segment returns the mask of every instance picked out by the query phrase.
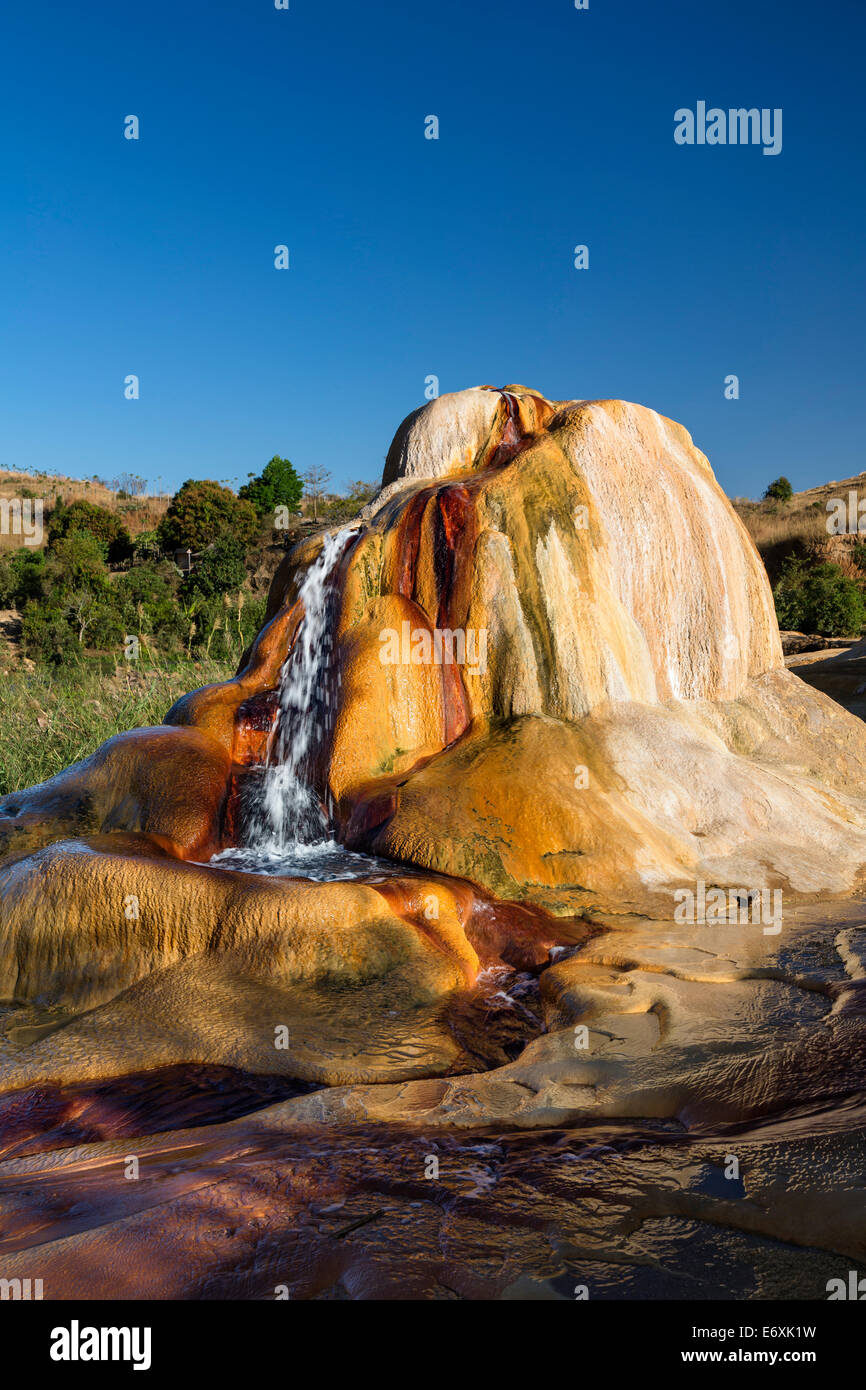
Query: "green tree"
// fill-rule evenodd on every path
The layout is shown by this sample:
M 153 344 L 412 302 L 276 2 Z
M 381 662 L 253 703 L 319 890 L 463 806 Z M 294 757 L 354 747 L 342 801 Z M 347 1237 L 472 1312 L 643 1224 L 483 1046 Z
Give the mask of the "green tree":
M 184 595 L 198 594 L 205 600 L 227 592 L 240 589 L 246 579 L 247 573 L 244 561 L 245 553 L 243 545 L 232 537 L 226 537 L 217 541 L 205 551 L 184 583 Z
M 60 500 L 53 510 L 48 522 L 48 540 L 49 546 L 75 532 L 85 532 L 103 544 L 109 562 L 116 563 L 129 557 L 132 552 L 132 541 L 128 531 L 118 516 L 105 508 L 81 498 L 66 506 Z
M 239 498 L 250 500 L 260 519 L 274 512 L 278 506 L 285 506 L 291 513 L 298 510 L 303 490 L 303 483 L 290 461 L 275 455 L 267 464 L 260 475 L 249 474 L 250 481 L 239 489 Z
M 219 538 L 231 536 L 243 545 L 248 544 L 258 532 L 258 517 L 252 504 L 245 498 L 239 498 L 229 489 L 212 480 L 187 480 L 173 497 L 157 531 L 160 544 L 166 549 L 173 550 L 182 549 L 201 550 Z
M 172 638 L 181 638 L 185 635 L 186 627 L 178 602 L 179 579 L 175 567 L 168 563 L 139 563 L 120 576 L 113 590 L 123 617 L 126 631 Z
M 845 576 L 837 565 L 826 563 L 810 566 L 803 557 L 791 556 L 784 564 L 774 591 L 774 597 L 779 624 L 782 629 L 815 633 L 827 637 L 859 635 L 866 622 L 866 602 L 861 584 Z
M 83 590 L 94 595 L 103 593 L 110 588 L 105 560 L 105 546 L 89 532 L 73 530 L 70 534 L 55 541 L 47 556 L 41 584 L 42 596 L 49 599 L 55 594 L 61 596 Z
M 15 550 L 0 553 L 0 605 L 23 608 L 27 601 L 41 595 L 46 562 L 45 553 L 41 550 L 28 547 L 23 547 Z
M 75 635 L 63 609 L 57 605 L 48 606 L 43 602 L 31 599 L 26 604 L 22 617 L 22 644 L 25 654 L 31 659 L 57 665 L 74 660 L 79 653 Z
M 789 480 L 785 476 L 781 476 L 769 484 L 764 494 L 764 498 L 777 500 L 785 502 L 790 501 L 793 495 L 793 488 Z

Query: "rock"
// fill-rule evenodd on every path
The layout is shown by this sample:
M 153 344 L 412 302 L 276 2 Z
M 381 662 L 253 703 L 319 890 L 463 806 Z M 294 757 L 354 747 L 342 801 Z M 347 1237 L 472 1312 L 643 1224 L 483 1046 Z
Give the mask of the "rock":
M 389 452 L 383 492 L 369 508 L 334 573 L 338 705 L 333 727 L 317 752 L 318 794 L 335 808 L 340 833 L 351 845 L 472 882 L 499 896 L 530 902 L 559 917 L 592 910 L 638 910 L 669 918 L 677 889 L 700 878 L 735 886 L 780 885 L 789 897 L 850 891 L 866 858 L 866 733 L 860 723 L 785 671 L 770 590 L 756 550 L 686 431 L 651 410 L 621 402 L 551 402 L 526 387 L 473 389 L 434 400 L 403 422 Z M 0 804 L 0 834 L 9 850 L 108 833 L 139 836 L 149 882 L 175 882 L 152 854 L 202 860 L 236 835 L 242 769 L 263 759 L 276 712 L 274 687 L 303 620 L 301 580 L 323 547 L 322 535 L 306 538 L 286 559 L 274 579 L 266 624 L 235 680 L 192 693 L 168 712 L 166 729 L 123 736 L 56 780 Z
M 866 952 L 856 893 L 866 864 L 866 727 L 809 681 L 848 691 L 860 652 L 786 671 L 768 583 L 755 549 L 685 429 L 643 407 L 616 401 L 552 402 L 522 385 L 442 396 L 403 421 L 389 453 L 382 487 L 331 570 L 334 719 L 324 721 L 310 774 L 343 842 L 401 862 L 407 871 L 325 883 L 241 872 L 203 861 L 237 837 L 240 801 L 269 745 L 281 668 L 304 628 L 303 581 L 330 542 L 309 536 L 286 557 L 272 584 L 266 624 L 235 678 L 179 700 L 162 728 L 123 735 L 56 780 L 0 802 L 0 1121 L 18 1136 L 0 1174 L 2 1276 L 43 1276 L 62 1297 L 86 1268 L 91 1296 L 269 1297 L 284 1283 L 295 1297 L 570 1298 L 581 1281 L 598 1297 L 817 1297 L 866 1241 L 859 1191 L 866 1137 L 862 1098 Z M 262 1103 L 275 1078 L 302 1091 L 227 1124 L 181 1129 L 189 1066 Z M 719 926 L 675 917 L 683 893 L 723 888 L 734 915 Z M 778 917 L 744 916 L 739 892 L 781 892 Z M 121 1174 L 131 1135 L 149 1183 L 129 1184 Z M 426 1179 L 430 1154 L 441 1159 L 440 1187 Z M 171 1104 L 146 1109 L 162 1083 Z
M 854 645 L 853 641 L 807 634 L 790 631 L 780 631 L 780 637 L 783 653 L 786 658 L 793 657 L 806 653 L 817 653 L 831 650 L 846 649 Z
M 182 859 L 211 857 L 221 840 L 221 815 L 229 778 L 230 760 L 226 749 L 200 728 L 162 728 L 133 730 L 110 739 L 95 754 L 35 788 L 12 794 L 0 800 L 0 850 L 7 855 L 73 836 L 128 832 L 149 838 L 148 853 L 163 851 Z

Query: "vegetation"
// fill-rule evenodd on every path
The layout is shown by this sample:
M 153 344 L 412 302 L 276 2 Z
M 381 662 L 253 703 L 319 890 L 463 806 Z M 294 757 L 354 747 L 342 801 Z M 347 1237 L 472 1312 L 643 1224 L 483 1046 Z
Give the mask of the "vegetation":
M 237 495 L 215 481 L 186 481 L 168 504 L 145 493 L 144 479 L 124 474 L 113 492 L 101 480 L 61 480 L 64 496 L 35 474 L 36 495 L 46 499 L 45 545 L 0 548 L 0 606 L 3 610 L 0 657 L 5 692 L 0 707 L 0 795 L 40 782 L 87 755 L 112 735 L 127 728 L 157 724 L 181 693 L 230 676 L 264 621 L 267 586 L 291 532 L 275 540 L 272 514 L 281 506 L 296 514 L 303 506 L 303 484 L 289 461 L 276 456 Z M 311 499 L 312 508 L 329 524 L 353 516 L 376 489 L 354 483 L 348 496 Z M 31 490 L 20 473 L 0 481 L 19 498 Z M 189 573 L 174 562 L 175 552 L 184 548 L 194 552 Z M 301 534 L 298 516 L 293 534 Z
M 74 534 L 83 532 L 91 536 L 104 546 L 106 558 L 111 562 L 118 562 L 130 557 L 133 548 L 130 534 L 118 515 L 106 508 L 83 499 L 79 499 L 66 506 L 61 499 L 52 512 L 48 526 L 49 544 Z
M 173 497 L 157 530 L 158 543 L 166 550 L 187 549 L 198 552 L 221 535 L 230 535 L 243 545 L 249 544 L 259 531 L 259 522 L 254 506 L 245 498 L 240 498 L 229 489 L 211 480 L 201 481 L 187 480 Z
M 297 512 L 303 492 L 303 481 L 289 461 L 274 455 L 258 477 L 249 474 L 250 481 L 239 490 L 239 497 L 247 500 L 253 505 L 260 520 L 273 515 L 278 507 L 286 507 L 290 513 Z
M 97 663 L 61 669 L 39 667 L 32 671 L 18 670 L 6 675 L 0 711 L 0 797 L 48 779 L 95 750 L 103 741 L 126 729 L 159 724 L 175 699 L 192 688 L 225 678 L 225 667 L 219 662 L 182 661 L 165 670 L 154 666 L 145 672 L 128 668 L 110 675 Z
M 841 498 L 847 502 L 850 490 L 857 492 L 863 487 L 863 476 L 826 484 L 799 493 L 789 492 L 790 484 L 783 476 L 771 483 L 760 502 L 734 498 L 734 506 L 756 544 L 771 580 L 780 628 L 842 638 L 858 637 L 866 624 L 866 545 L 855 532 L 837 534 L 829 521 Z
M 780 578 L 774 589 L 774 597 L 780 628 L 831 637 L 847 637 L 859 635 L 866 622 L 866 602 L 863 582 L 847 577 L 837 564 L 829 563 L 811 564 L 802 556 L 792 555 L 785 561 Z
M 790 501 L 794 495 L 794 491 L 791 483 L 785 476 L 781 476 L 769 484 L 764 494 L 764 499 L 773 499 L 785 502 Z

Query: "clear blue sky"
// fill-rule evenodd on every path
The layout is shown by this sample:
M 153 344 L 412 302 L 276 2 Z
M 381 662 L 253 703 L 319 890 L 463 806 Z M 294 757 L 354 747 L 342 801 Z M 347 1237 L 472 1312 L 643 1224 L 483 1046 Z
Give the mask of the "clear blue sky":
M 582 12 L 570 0 L 294 1 L 285 13 L 268 0 L 6 1 L 1 22 L 3 368 L 0 377 L 0 463 L 112 477 L 125 468 L 174 488 L 187 477 L 244 478 L 275 453 L 331 470 L 334 485 L 377 477 L 398 421 L 423 400 L 425 376 L 438 374 L 442 392 L 480 383 L 525 382 L 553 397 L 627 397 L 683 421 L 731 494 L 758 495 L 782 471 L 798 488 L 864 470 L 864 56 L 866 9 L 861 0 L 595 0 Z M 697 104 L 784 108 L 782 154 L 768 158 L 757 147 L 677 147 L 673 111 Z M 141 400 L 122 399 L 128 372 L 141 377 Z M 590 270 L 574 270 L 572 247 L 589 244 Z M 140 116 L 141 140 L 123 139 L 125 115 Z M 290 246 L 291 269 L 273 269 L 275 244 Z M 740 400 L 723 399 L 726 374 L 740 376 Z M 424 140 L 424 116 L 439 116 L 440 140 Z

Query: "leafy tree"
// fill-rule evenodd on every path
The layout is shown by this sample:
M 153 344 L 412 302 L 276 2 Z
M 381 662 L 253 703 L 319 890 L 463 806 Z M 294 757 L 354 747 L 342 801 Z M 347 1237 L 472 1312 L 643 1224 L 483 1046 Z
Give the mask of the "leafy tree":
M 60 595 L 68 594 L 83 589 L 92 594 L 104 593 L 109 587 L 108 573 L 105 562 L 105 546 L 89 533 L 84 531 L 73 531 L 68 535 L 59 539 L 52 545 L 47 556 L 41 586 L 43 595 L 50 597 L 53 591 Z
M 778 500 L 784 502 L 790 501 L 793 495 L 793 488 L 789 480 L 785 476 L 781 476 L 769 484 L 764 494 L 764 498 Z
M 184 583 L 184 590 L 186 595 L 199 594 L 204 600 L 227 592 L 240 589 L 246 579 L 245 552 L 244 546 L 232 537 L 226 537 L 217 541 L 205 551 Z
M 250 500 L 260 518 L 273 513 L 278 506 L 286 506 L 291 513 L 298 510 L 303 490 L 303 483 L 290 461 L 275 455 L 267 464 L 259 476 L 249 475 L 250 481 L 239 489 L 239 498 Z
M 126 631 L 161 635 L 170 638 L 184 636 L 185 624 L 177 601 L 178 577 L 176 569 L 168 563 L 147 562 L 135 565 L 119 578 L 114 588 L 117 603 L 123 616 Z
M 157 531 L 160 543 L 164 548 L 172 550 L 181 549 L 201 550 L 218 538 L 231 536 L 244 545 L 248 544 L 258 532 L 258 518 L 250 500 L 238 497 L 229 489 L 212 480 L 187 480 L 173 497 Z
M 29 599 L 37 597 L 41 594 L 46 562 L 44 551 L 29 547 L 24 547 L 11 551 L 0 553 L 0 604 L 22 608 Z
M 779 625 L 784 629 L 815 633 L 829 637 L 858 635 L 866 623 L 866 602 L 861 584 L 845 576 L 837 564 L 823 563 L 810 567 L 802 557 L 792 555 L 784 564 L 774 591 L 774 597 Z
M 78 651 L 75 634 L 62 607 L 55 605 L 49 606 L 40 601 L 32 599 L 26 604 L 22 617 L 22 647 L 29 658 L 57 665 L 76 658 Z
M 128 558 L 132 552 L 132 541 L 128 531 L 118 516 L 105 508 L 81 498 L 67 506 L 60 500 L 52 512 L 48 526 L 48 540 L 50 548 L 57 541 L 70 535 L 74 532 L 85 532 L 103 544 L 109 562 L 115 563 Z

